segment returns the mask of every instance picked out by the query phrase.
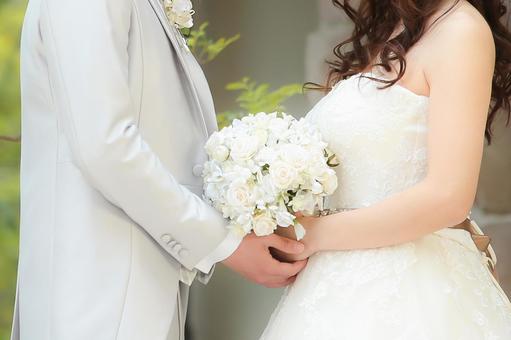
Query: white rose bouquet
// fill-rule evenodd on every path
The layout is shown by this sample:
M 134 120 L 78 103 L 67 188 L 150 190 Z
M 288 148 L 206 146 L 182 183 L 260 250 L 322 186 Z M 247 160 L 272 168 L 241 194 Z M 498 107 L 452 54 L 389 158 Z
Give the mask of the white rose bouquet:
M 188 28 L 192 28 L 194 23 L 193 20 L 193 16 L 195 13 L 191 0 L 163 0 L 164 9 L 167 16 L 171 23 L 172 23 L 179 29 Z
M 208 141 L 205 148 L 209 158 L 204 167 L 204 197 L 230 221 L 229 227 L 243 235 L 253 232 L 260 237 L 273 233 L 279 227 L 294 227 L 298 239 L 304 238 L 305 230 L 296 220 L 294 213 L 312 214 L 318 209 L 322 209 L 323 198 L 331 194 L 337 189 L 337 177 L 333 169 L 335 156 L 328 150 L 327 144 L 322 141 L 319 131 L 305 119 L 297 120 L 289 115 L 259 113 L 236 120 L 229 126 L 213 134 Z

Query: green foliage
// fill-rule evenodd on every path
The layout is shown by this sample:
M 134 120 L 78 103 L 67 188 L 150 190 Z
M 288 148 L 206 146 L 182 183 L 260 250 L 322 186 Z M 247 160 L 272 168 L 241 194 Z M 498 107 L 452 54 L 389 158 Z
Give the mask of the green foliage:
M 19 38 L 20 26 L 23 16 L 23 7 L 17 3 L 7 3 L 0 6 L 0 118 L 0 135 L 8 134 L 16 136 L 19 132 L 19 104 L 20 100 L 19 85 Z
M 240 93 L 236 99 L 240 108 L 218 114 L 217 119 L 220 128 L 228 125 L 235 119 L 251 113 L 282 111 L 285 109 L 283 103 L 288 99 L 298 94 L 302 93 L 302 85 L 298 84 L 289 84 L 272 91 L 270 89 L 270 84 L 265 83 L 259 84 L 247 77 L 239 81 L 231 83 L 226 86 L 226 90 Z M 209 23 L 205 22 L 197 28 L 191 29 L 184 29 L 183 33 L 187 38 L 187 42 L 190 49 L 200 64 L 204 65 L 214 60 L 228 47 L 240 39 L 240 33 L 229 38 L 220 38 L 215 40 L 209 37 L 207 30 Z
M 240 39 L 240 34 L 238 34 L 229 38 L 221 38 L 214 40 L 209 37 L 207 33 L 208 22 L 204 22 L 197 29 L 187 30 L 183 33 L 187 36 L 187 42 L 190 49 L 200 64 L 204 65 L 212 61 L 229 46 Z
M 16 143 L 0 140 L 0 339 L 8 339 L 10 331 L 15 288 L 18 246 L 19 202 L 19 160 L 20 144 Z M 20 109 L 19 72 L 19 47 L 20 29 L 25 7 L 25 1 L 0 1 L 0 134 L 16 138 L 19 134 L 20 127 L 19 116 Z
M 219 126 L 222 127 L 229 125 L 233 119 L 239 118 L 247 114 L 262 112 L 283 112 L 286 108 L 282 105 L 286 100 L 298 94 L 302 93 L 302 84 L 291 84 L 280 87 L 275 90 L 270 90 L 270 84 L 265 83 L 259 84 L 247 77 L 239 81 L 231 83 L 226 86 L 226 90 L 240 93 L 236 99 L 239 109 L 222 113 L 217 116 Z

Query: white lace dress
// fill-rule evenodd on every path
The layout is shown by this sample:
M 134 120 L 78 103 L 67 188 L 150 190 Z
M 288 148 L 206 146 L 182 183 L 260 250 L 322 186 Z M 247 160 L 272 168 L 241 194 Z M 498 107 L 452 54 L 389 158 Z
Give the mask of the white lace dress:
M 477 251 L 466 231 L 446 229 L 407 244 L 371 250 L 345 251 L 319 253 L 313 256 L 294 284 L 286 290 L 263 335 L 261 340 L 502 340 L 511 340 L 511 305 L 505 295 L 495 284 L 485 265 L 485 258 Z M 420 96 L 398 85 L 383 90 L 377 89 L 381 84 L 360 76 L 356 76 L 338 84 L 309 114 L 308 118 L 318 124 L 325 139 L 339 156 L 342 164 L 338 169 L 339 188 L 328 204 L 330 208 L 355 208 L 366 207 L 415 184 L 425 176 L 427 164 L 427 123 L 428 97 Z

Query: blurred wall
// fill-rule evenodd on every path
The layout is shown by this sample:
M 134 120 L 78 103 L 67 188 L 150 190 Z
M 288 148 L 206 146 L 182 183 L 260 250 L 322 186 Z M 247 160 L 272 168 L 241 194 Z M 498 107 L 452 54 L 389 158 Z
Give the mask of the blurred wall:
M 196 18 L 198 22 L 210 21 L 209 31 L 213 37 L 231 36 L 237 33 L 241 33 L 241 39 L 228 49 L 216 60 L 206 66 L 205 70 L 210 80 L 217 111 L 221 112 L 232 108 L 234 97 L 224 89 L 227 83 L 238 80 L 247 75 L 257 81 L 271 83 L 274 87 L 290 83 L 302 83 L 306 80 L 304 67 L 305 59 L 305 45 L 308 33 L 316 29 L 318 20 L 317 7 L 314 1 L 306 0 L 280 0 L 276 1 L 264 0 L 255 1 L 243 0 L 199 0 L 196 4 Z M 303 114 L 310 108 L 304 97 L 296 96 L 287 106 L 288 110 L 296 114 Z
M 476 205 L 473 211 L 473 216 L 484 229 L 487 234 L 491 236 L 499 260 L 498 267 L 502 284 L 509 296 L 511 296 L 511 176 L 511 129 L 505 127 L 506 122 L 501 115 L 496 121 L 494 132 L 495 135 L 493 144 L 485 149 L 481 171 L 478 191 L 476 199 Z M 503 0 L 509 12 L 503 20 L 507 25 L 507 27 L 511 27 L 511 0 Z

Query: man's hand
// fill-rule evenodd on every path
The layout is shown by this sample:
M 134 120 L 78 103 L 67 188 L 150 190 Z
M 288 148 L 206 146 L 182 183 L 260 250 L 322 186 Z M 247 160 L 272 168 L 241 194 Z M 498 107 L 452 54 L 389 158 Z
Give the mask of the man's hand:
M 303 260 L 292 263 L 285 263 L 277 260 L 270 254 L 270 248 L 275 249 L 282 253 L 298 255 L 304 251 L 304 246 L 299 242 L 273 234 L 265 237 L 258 237 L 252 234 L 246 236 L 236 251 L 230 257 L 223 261 L 225 265 L 249 280 L 269 288 L 275 288 L 287 286 L 295 280 L 297 274 L 305 267 L 307 260 Z
M 299 241 L 304 245 L 304 251 L 298 254 L 285 253 L 276 249 L 272 251 L 274 257 L 282 261 L 289 262 L 293 262 L 307 259 L 318 251 L 316 240 L 320 231 L 318 224 L 321 220 L 315 217 L 304 217 L 301 213 L 297 213 L 297 222 L 301 224 L 305 228 L 306 232 L 305 237 Z M 276 234 L 286 238 L 296 240 L 296 235 L 293 227 L 289 227 L 285 228 L 279 227 L 276 232 Z

